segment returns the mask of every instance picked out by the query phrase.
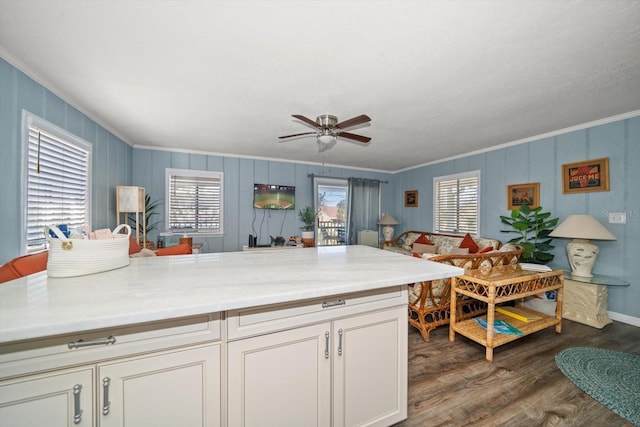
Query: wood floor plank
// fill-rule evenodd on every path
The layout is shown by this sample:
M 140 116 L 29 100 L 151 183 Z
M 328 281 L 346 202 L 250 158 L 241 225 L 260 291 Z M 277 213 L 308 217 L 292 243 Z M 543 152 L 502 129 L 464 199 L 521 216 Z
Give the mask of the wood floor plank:
M 408 419 L 394 426 L 401 427 L 472 426 L 476 427 L 549 426 L 559 427 L 606 426 L 633 427 L 633 425 L 609 410 L 583 392 L 564 376 L 555 363 L 555 355 L 563 349 L 576 346 L 606 348 L 640 354 L 640 328 L 617 322 L 600 329 L 563 319 L 563 333 L 558 334 L 551 328 L 540 331 L 516 341 L 494 349 L 494 360 L 491 364 L 485 360 L 485 348 L 459 335 L 453 343 L 449 341 L 447 326 L 439 327 L 431 333 L 430 342 L 424 342 L 416 329 L 409 327 L 409 372 Z

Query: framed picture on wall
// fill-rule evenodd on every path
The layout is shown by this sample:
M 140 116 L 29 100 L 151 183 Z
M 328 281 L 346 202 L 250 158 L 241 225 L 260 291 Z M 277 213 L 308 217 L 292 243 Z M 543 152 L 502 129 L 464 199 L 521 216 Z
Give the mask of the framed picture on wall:
M 526 205 L 530 208 L 533 209 L 539 206 L 540 202 L 540 184 L 536 182 L 537 183 L 531 183 L 508 185 L 507 190 L 507 209 L 510 210 L 519 209 L 521 205 Z
M 608 158 L 601 158 L 597 159 L 589 160 L 562 165 L 563 193 L 567 194 L 574 193 L 604 191 L 609 191 L 609 165 Z
M 407 190 L 409 191 L 405 191 L 405 207 L 418 207 L 418 190 Z

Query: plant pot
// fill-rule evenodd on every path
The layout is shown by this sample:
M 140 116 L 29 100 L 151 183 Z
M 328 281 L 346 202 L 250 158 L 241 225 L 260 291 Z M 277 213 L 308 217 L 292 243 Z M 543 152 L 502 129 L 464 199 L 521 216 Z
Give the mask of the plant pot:
M 302 231 L 301 235 L 302 239 L 302 241 L 305 247 L 314 247 L 315 245 L 315 237 L 314 239 L 315 234 L 314 231 Z

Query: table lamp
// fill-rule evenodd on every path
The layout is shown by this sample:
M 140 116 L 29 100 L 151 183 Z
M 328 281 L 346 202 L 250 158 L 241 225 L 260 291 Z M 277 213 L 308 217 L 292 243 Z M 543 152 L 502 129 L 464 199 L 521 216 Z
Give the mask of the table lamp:
M 566 249 L 568 258 L 572 271 L 572 275 L 583 277 L 593 277 L 591 271 L 595 263 L 596 258 L 599 252 L 599 247 L 587 239 L 602 240 L 617 240 L 617 238 L 610 232 L 596 219 L 590 215 L 570 215 L 548 235 L 552 237 L 567 238 L 574 239 L 568 243 Z
M 382 230 L 385 242 L 392 240 L 394 233 L 393 225 L 400 224 L 397 220 L 388 213 L 384 213 L 378 222 L 379 225 L 383 225 L 383 230 Z

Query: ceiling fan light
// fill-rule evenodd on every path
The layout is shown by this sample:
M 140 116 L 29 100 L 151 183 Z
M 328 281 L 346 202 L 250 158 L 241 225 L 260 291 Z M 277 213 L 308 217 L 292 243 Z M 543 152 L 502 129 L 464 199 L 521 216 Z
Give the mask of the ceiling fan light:
M 335 146 L 337 141 L 334 139 L 333 141 L 327 144 L 321 143 L 323 142 L 318 141 L 318 152 L 321 153 L 322 153 L 330 149 L 334 146 Z
M 318 142 L 322 143 L 323 144 L 329 144 L 335 141 L 335 136 L 328 134 L 318 135 Z

